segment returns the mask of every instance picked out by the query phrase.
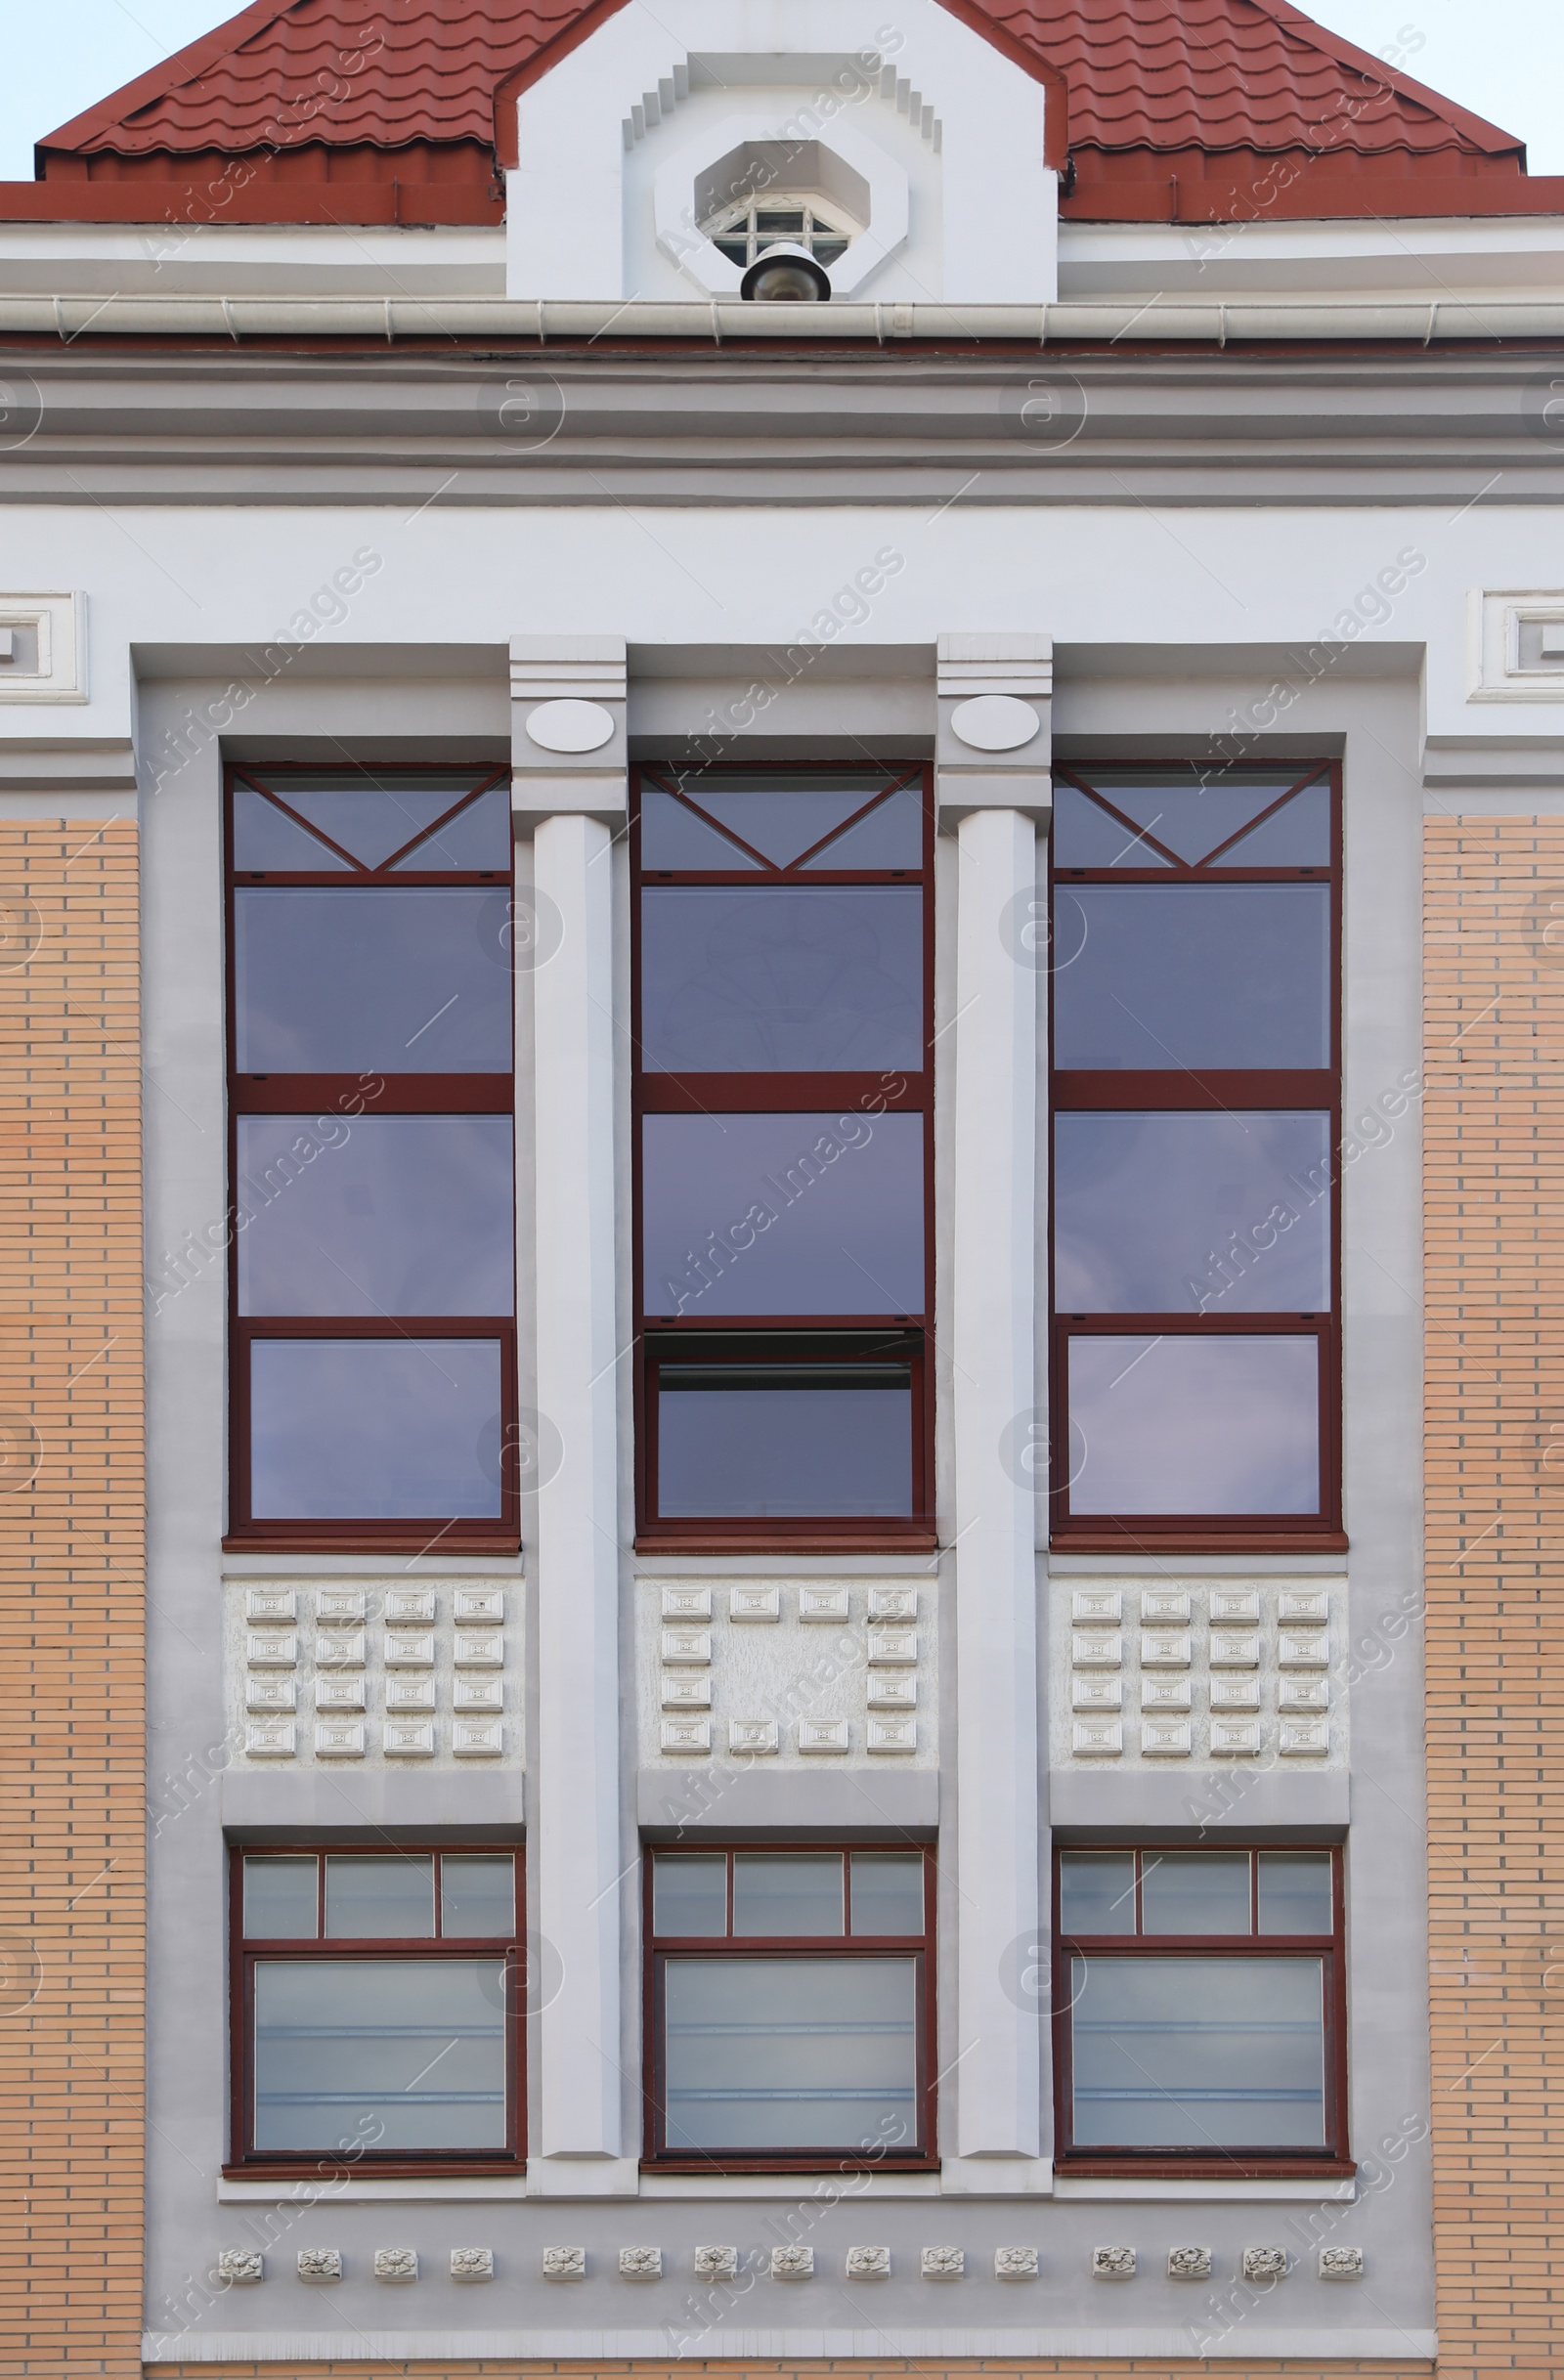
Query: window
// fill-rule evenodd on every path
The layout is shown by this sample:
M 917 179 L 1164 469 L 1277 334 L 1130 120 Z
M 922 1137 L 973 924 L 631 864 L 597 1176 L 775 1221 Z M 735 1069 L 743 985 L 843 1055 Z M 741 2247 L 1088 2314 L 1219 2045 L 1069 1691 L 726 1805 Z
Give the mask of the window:
M 822 266 L 830 267 L 845 253 L 854 231 L 837 209 L 823 214 L 811 198 L 777 194 L 758 202 L 750 198 L 725 208 L 702 229 L 722 254 L 739 267 L 746 267 L 772 245 L 786 243 L 806 248 Z
M 634 1032 L 637 1053 L 636 1288 L 641 1326 L 638 1483 L 641 1541 L 685 1548 L 812 1543 L 827 1547 L 933 1544 L 926 1327 L 932 1305 L 930 1068 L 932 812 L 921 766 L 640 772 L 632 836 L 636 880 Z
M 493 2167 L 521 2159 L 520 1873 L 514 1851 L 453 1849 L 437 1851 L 289 1850 L 233 1855 L 233 2154 L 236 2167 L 297 2166 L 349 2155 L 366 2169 Z
M 1055 1980 L 1057 2132 L 1061 2161 L 1104 2173 L 1132 2173 L 1148 2166 L 1257 2176 L 1352 2170 L 1347 2162 L 1342 1926 L 1338 1855 L 1328 1849 L 1192 1851 L 1123 1848 L 1059 1853 Z
M 1200 770 L 1192 765 L 1057 770 L 1053 843 L 1053 1532 L 1057 1542 L 1103 1548 L 1207 1545 L 1253 1549 L 1341 1546 L 1339 1506 L 1337 781 L 1329 763 L 1279 767 Z
M 933 1858 L 924 1852 L 820 1849 L 655 1851 L 646 1860 L 648 2162 L 702 2171 L 842 2167 L 923 2168 L 934 2162 L 933 2025 Z
M 314 1547 L 456 1545 L 513 1551 L 516 1537 L 511 909 L 508 770 L 244 769 L 229 772 L 232 1458 L 230 1541 Z

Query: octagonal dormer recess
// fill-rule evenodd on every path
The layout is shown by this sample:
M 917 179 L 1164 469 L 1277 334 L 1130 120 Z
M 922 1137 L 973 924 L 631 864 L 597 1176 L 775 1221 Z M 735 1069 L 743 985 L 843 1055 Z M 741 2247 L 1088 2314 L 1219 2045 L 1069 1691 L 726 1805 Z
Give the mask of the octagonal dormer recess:
M 654 181 L 656 245 L 697 288 L 715 296 L 737 295 L 748 264 L 768 246 L 784 242 L 807 247 L 828 270 L 834 294 L 852 297 L 907 240 L 909 211 L 907 171 L 855 126 L 835 122 L 827 135 L 803 139 L 763 104 L 720 115 L 661 164 Z

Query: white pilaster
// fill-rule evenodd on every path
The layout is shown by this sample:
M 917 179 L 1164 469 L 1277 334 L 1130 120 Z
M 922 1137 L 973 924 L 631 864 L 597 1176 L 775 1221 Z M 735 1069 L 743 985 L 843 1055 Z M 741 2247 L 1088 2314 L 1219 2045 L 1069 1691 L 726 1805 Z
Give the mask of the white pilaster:
M 1039 1743 L 1035 1503 L 1023 1467 L 1008 1456 L 1034 1409 L 1037 980 L 1015 931 L 1036 888 L 1036 826 L 1019 807 L 978 806 L 959 820 L 952 1316 L 956 1568 L 958 1950 L 957 2158 L 946 2165 L 946 2188 L 994 2187 L 1005 2160 L 1005 2187 L 1047 2187 L 1041 2156 L 1041 2014 L 1024 1980 L 1039 1943 Z
M 563 1977 L 541 2017 L 540 2056 L 534 2080 L 543 2159 L 618 2159 L 623 2149 L 620 1957 L 620 1799 L 611 833 L 601 820 L 577 812 L 542 817 L 535 830 L 535 878 L 541 913 L 555 912 L 559 946 L 535 972 L 537 1367 L 539 1407 L 559 1434 L 564 1459 L 539 1494 L 538 1584 L 540 1710 L 533 1856 L 539 1882 L 539 1926 Z M 543 2188 L 567 2186 L 568 2178 L 543 2174 Z

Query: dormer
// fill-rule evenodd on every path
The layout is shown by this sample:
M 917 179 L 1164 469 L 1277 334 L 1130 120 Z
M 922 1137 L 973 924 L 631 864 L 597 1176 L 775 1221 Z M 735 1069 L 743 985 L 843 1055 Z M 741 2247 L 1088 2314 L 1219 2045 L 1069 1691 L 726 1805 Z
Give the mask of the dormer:
M 1043 302 L 1057 295 L 1058 189 L 1064 131 L 1057 82 L 935 0 L 913 0 L 891 20 L 882 0 L 698 0 L 657 12 L 630 0 L 514 95 L 514 162 L 507 174 L 507 294 L 520 299 L 670 300 L 739 297 L 748 270 L 773 247 L 802 252 L 825 273 L 832 296 L 871 302 Z

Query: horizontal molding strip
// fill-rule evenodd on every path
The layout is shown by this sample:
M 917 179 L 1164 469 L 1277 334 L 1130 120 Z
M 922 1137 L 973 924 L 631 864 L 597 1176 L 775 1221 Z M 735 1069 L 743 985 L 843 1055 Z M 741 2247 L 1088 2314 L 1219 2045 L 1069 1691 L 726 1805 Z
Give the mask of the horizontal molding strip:
M 731 299 L 698 302 L 174 296 L 119 294 L 101 299 L 62 295 L 0 296 L 0 333 L 55 334 L 67 344 L 87 335 L 219 337 L 510 338 L 535 342 L 597 338 L 766 339 L 806 345 L 824 340 L 998 340 L 1045 346 L 1061 342 L 1398 341 L 1422 345 L 1452 339 L 1564 337 L 1564 299 L 1252 301 L 1060 302 L 1045 305 L 905 303 L 763 304 Z
M 223 2363 L 365 2363 L 410 2364 L 427 2361 L 450 2375 L 489 2358 L 591 2362 L 648 2359 L 666 2366 L 672 2350 L 669 2326 L 629 2330 L 530 2328 L 372 2332 L 339 2327 L 319 2333 L 260 2330 L 206 2334 L 196 2322 L 185 2334 L 144 2334 L 142 2359 L 152 2366 Z M 887 2357 L 940 2360 L 990 2358 L 1191 2358 L 1191 2326 L 964 2327 L 954 2321 L 945 2327 L 846 2329 L 771 2328 L 708 2334 L 724 2364 L 747 2359 L 859 2358 L 882 2363 Z M 1220 2339 L 1201 2343 L 1200 2360 L 1386 2361 L 1398 2367 L 1437 2357 L 1437 2334 L 1431 2329 L 1298 2324 L 1296 2329 L 1238 2322 Z M 807 2283 L 769 2284 L 794 2293 Z M 1191 2321 L 1204 2309 L 1197 2292 Z

